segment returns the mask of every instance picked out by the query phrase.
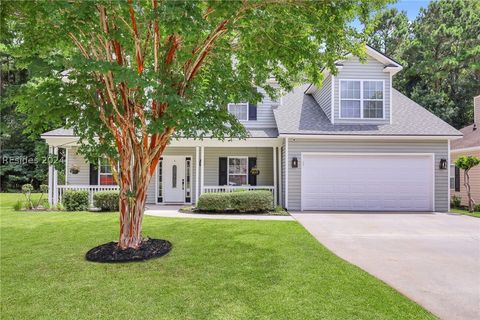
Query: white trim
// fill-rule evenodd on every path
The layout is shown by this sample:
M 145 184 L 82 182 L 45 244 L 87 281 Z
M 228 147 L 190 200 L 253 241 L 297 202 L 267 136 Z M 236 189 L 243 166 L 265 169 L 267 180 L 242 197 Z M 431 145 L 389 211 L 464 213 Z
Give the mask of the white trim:
M 277 153 L 277 147 L 272 147 L 273 153 L 273 174 L 274 192 L 274 201 L 275 207 L 277 204 L 277 157 L 276 159 Z
M 453 153 L 459 153 L 464 152 L 475 151 L 480 150 L 480 146 L 475 146 L 477 147 L 472 147 L 457 149 L 451 149 L 450 152 Z
M 201 148 L 197 146 L 196 148 L 195 146 L 195 204 L 198 200 L 199 194 L 199 153 L 199 148 Z
M 278 158 L 277 156 L 278 162 L 278 174 L 279 178 L 278 189 L 279 200 L 279 204 L 283 204 L 283 193 L 281 169 L 282 162 L 281 151 L 281 147 L 277 147 L 277 152 Z
M 304 134 L 306 135 L 298 134 L 279 134 L 279 138 L 305 139 L 333 140 L 356 140 L 354 139 L 363 140 L 426 140 L 443 140 L 447 139 L 454 140 L 462 137 L 460 136 L 424 136 L 414 135 L 410 136 L 406 135 L 397 135 L 399 136 L 391 135 L 361 135 L 357 134 L 347 135 L 349 134 L 341 135 L 319 134 Z
M 158 162 L 155 171 L 155 176 L 154 174 L 155 182 L 155 196 L 154 203 L 156 204 L 160 203 L 158 201 L 158 195 L 159 197 L 158 190 L 158 180 L 159 178 L 158 173 L 160 164 L 162 160 L 162 157 L 161 157 Z
M 334 104 L 335 94 L 334 96 L 335 88 L 335 77 L 332 73 L 331 78 L 331 123 L 333 124 L 335 123 Z
M 447 208 L 447 212 L 450 212 L 451 187 L 450 182 L 451 184 L 451 172 L 450 168 L 451 164 L 451 154 L 450 150 L 451 144 L 449 139 L 448 142 L 448 164 L 447 168 L 448 172 L 448 193 Z
M 247 170 L 245 174 L 233 174 L 231 175 L 242 176 L 246 176 L 246 185 L 249 185 L 249 173 L 248 169 L 249 165 L 249 157 L 247 156 L 228 156 L 227 159 L 227 186 L 231 187 L 230 183 L 229 162 L 230 159 L 246 159 L 246 162 Z
M 54 203 L 53 196 L 54 192 L 57 192 L 57 190 L 54 190 L 53 181 L 53 166 L 51 163 L 51 154 L 53 154 L 53 146 L 49 146 L 48 149 L 48 155 L 47 159 L 49 163 L 48 164 L 48 200 L 50 205 L 53 205 Z
M 432 162 L 432 191 L 432 212 L 435 211 L 435 197 L 436 199 L 435 190 L 435 185 L 436 181 L 435 176 L 435 171 L 436 167 L 435 162 L 435 153 L 391 153 L 383 152 L 379 153 L 371 152 L 364 153 L 360 152 L 357 153 L 353 152 L 346 152 L 348 153 L 340 152 L 301 152 L 301 170 L 300 177 L 301 175 L 300 192 L 300 211 L 303 211 L 303 197 L 302 193 L 304 180 L 304 172 L 303 168 L 304 156 L 316 155 L 333 156 L 331 155 L 338 156 L 407 156 L 427 156 L 431 158 Z
M 230 139 L 226 138 L 224 141 L 216 139 L 206 138 L 202 140 L 196 139 L 172 139 L 170 142 L 169 147 L 194 147 L 198 146 L 203 147 L 249 147 L 253 146 L 258 147 L 266 147 L 281 146 L 282 140 L 277 137 L 273 138 L 252 138 L 240 139 L 236 138 Z
M 65 148 L 65 168 L 64 179 L 65 185 L 68 185 L 68 176 L 69 170 L 68 168 L 69 148 Z
M 289 188 L 288 183 L 288 165 L 289 161 L 288 146 L 288 137 L 286 137 L 285 140 L 285 182 L 285 201 L 284 199 L 285 204 L 285 208 L 288 209 L 288 192 Z
M 355 79 L 343 78 L 339 80 L 339 119 L 342 120 L 386 120 L 385 103 L 385 79 Z M 353 81 L 360 82 L 360 99 L 342 99 L 341 90 L 342 86 L 342 82 L 346 81 Z M 382 92 L 382 99 L 364 99 L 364 94 L 363 90 L 364 86 L 364 82 L 382 82 L 383 91 Z M 341 104 L 342 100 L 360 101 L 360 118 L 342 117 L 342 111 Z M 370 101 L 382 101 L 382 118 L 364 118 L 364 104 L 365 100 Z
M 58 172 L 54 165 L 53 168 L 53 191 L 54 189 L 53 197 L 53 201 L 56 205 L 58 202 Z M 56 162 L 58 157 L 58 147 L 53 147 L 53 153 L 55 157 L 54 158 L 54 162 Z
M 239 122 L 245 122 L 249 121 L 249 107 L 250 103 L 248 102 L 241 102 L 237 103 L 228 103 L 227 105 L 227 109 L 230 114 L 230 107 L 233 106 L 238 106 L 245 105 L 247 110 L 246 111 L 246 119 L 244 120 L 240 119 L 239 120 L 237 116 L 237 118 Z
M 205 153 L 205 148 L 206 147 L 202 146 L 200 148 L 200 158 L 201 156 L 200 165 L 200 176 L 201 182 L 200 180 L 201 186 L 200 191 L 200 195 L 203 193 L 204 189 L 204 171 L 205 163 L 204 159 Z
M 389 114 L 390 120 L 390 124 L 394 123 L 393 122 L 393 113 L 392 96 L 392 89 L 393 85 L 392 80 L 392 75 L 390 72 L 390 78 L 389 76 L 390 81 L 389 88 L 389 104 L 390 110 Z

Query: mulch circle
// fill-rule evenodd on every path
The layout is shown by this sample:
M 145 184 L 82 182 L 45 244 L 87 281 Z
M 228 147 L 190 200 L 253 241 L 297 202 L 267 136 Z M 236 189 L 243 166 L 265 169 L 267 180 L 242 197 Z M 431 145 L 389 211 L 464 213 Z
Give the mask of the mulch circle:
M 150 259 L 160 257 L 168 253 L 172 249 L 172 245 L 168 240 L 154 239 L 150 239 L 150 238 L 143 241 L 141 245 L 138 249 L 129 248 L 124 250 L 120 249 L 117 242 L 109 242 L 93 248 L 86 253 L 86 259 L 89 261 L 105 263 L 130 262 L 133 261 L 141 261 Z

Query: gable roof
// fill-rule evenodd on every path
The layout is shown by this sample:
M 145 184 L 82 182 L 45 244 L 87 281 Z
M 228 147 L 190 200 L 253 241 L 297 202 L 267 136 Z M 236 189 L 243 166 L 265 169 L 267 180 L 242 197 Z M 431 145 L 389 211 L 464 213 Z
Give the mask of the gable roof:
M 463 134 L 463 138 L 456 140 L 452 141 L 451 146 L 451 150 L 464 149 L 469 148 L 473 148 L 477 147 L 480 148 L 480 129 L 478 124 L 473 124 L 468 126 L 461 129 L 460 128 L 460 132 Z
M 44 133 L 40 136 L 43 138 L 44 137 L 73 137 L 75 136 L 73 130 L 74 129 L 58 128 Z
M 338 124 L 332 124 L 316 101 L 312 96 L 304 93 L 308 86 L 307 84 L 296 88 L 282 98 L 282 104 L 274 110 L 274 115 L 277 123 L 279 134 L 294 135 L 336 135 L 383 136 L 462 136 L 460 132 L 413 101 L 396 90 L 392 88 L 393 120 L 392 124 Z

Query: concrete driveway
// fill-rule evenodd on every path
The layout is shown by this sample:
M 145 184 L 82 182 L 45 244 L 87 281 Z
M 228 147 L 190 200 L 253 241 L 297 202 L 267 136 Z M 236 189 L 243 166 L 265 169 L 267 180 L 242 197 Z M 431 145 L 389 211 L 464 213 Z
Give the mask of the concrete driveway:
M 356 265 L 385 282 L 443 319 L 480 319 L 480 219 L 471 217 L 436 213 L 415 214 L 414 213 L 291 213 L 294 217 L 314 236 L 324 245 L 342 258 Z

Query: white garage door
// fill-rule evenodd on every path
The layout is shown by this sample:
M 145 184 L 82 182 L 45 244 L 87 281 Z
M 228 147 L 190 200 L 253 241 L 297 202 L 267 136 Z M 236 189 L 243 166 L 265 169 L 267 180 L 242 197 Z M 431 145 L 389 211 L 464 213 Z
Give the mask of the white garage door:
M 302 170 L 302 210 L 387 211 L 433 211 L 433 161 L 430 155 L 313 155 L 304 154 Z

